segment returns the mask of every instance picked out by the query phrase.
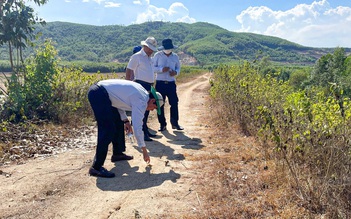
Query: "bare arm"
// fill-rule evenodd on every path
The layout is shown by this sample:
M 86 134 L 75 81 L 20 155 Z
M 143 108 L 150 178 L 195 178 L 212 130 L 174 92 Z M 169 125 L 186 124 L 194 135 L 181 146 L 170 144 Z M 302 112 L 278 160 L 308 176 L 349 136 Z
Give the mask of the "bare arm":
M 146 147 L 142 147 L 143 157 L 143 158 L 146 163 L 150 163 L 150 158 L 147 151 Z
M 132 70 L 128 68 L 126 70 L 126 80 L 133 80 L 134 78 L 134 74 L 133 70 Z

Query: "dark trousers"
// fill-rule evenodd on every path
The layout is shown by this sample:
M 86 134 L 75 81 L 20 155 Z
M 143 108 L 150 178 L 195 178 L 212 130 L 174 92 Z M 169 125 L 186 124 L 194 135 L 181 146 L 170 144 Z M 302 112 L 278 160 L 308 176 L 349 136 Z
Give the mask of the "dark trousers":
M 143 121 L 143 125 L 142 130 L 147 133 L 148 133 L 148 129 L 147 122 L 150 111 L 148 110 L 146 110 L 144 116 Z M 153 85 L 150 83 L 139 80 L 136 80 L 134 81 L 142 85 L 146 90 L 150 92 L 151 91 L 151 87 Z
M 115 155 L 124 152 L 126 148 L 125 143 L 124 124 L 120 117 L 118 110 L 114 107 L 112 107 L 107 91 L 101 86 L 96 85 L 92 85 L 89 89 L 88 94 L 88 98 L 94 114 L 97 124 L 98 131 L 96 152 L 93 164 L 93 168 L 99 170 L 104 164 L 108 151 L 108 146 L 112 141 L 113 147 L 113 155 Z
M 164 101 L 167 97 L 170 105 L 170 121 L 172 125 L 179 125 L 178 123 L 179 117 L 178 104 L 179 100 L 177 94 L 177 89 L 176 84 L 175 82 L 157 81 L 156 82 L 156 90 L 163 96 Z M 165 126 L 167 125 L 165 116 L 164 111 L 164 104 L 161 108 L 161 113 L 162 114 L 158 115 L 158 120 L 161 126 Z

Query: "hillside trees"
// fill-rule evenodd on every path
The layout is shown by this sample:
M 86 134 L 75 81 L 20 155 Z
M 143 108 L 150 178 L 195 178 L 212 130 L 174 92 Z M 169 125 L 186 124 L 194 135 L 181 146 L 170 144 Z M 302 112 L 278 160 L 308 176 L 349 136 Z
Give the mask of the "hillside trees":
M 37 25 L 35 32 L 43 34 L 35 43 L 42 43 L 44 39 L 51 38 L 56 44 L 58 51 L 58 55 L 62 61 L 89 61 L 105 63 L 111 62 L 126 63 L 131 55 L 132 48 L 137 45 L 149 36 L 154 36 L 160 45 L 163 39 L 167 38 L 171 38 L 175 45 L 179 46 L 177 52 L 183 52 L 188 55 L 192 55 L 201 65 L 210 65 L 214 64 L 236 62 L 239 60 L 254 60 L 256 52 L 261 50 L 265 56 L 269 56 L 273 62 L 289 63 L 309 65 L 313 65 L 319 56 L 333 50 L 331 49 L 321 49 L 304 47 L 279 38 L 247 33 L 240 33 L 232 32 L 211 24 L 200 22 L 191 24 L 178 22 L 174 23 L 168 22 L 148 22 L 126 26 L 117 25 L 99 26 L 87 25 L 62 22 L 48 22 L 45 26 Z M 0 59 L 4 58 L 3 47 L 0 47 Z M 25 54 L 27 57 L 32 50 L 26 49 Z
M 347 92 L 344 94 L 350 95 L 351 81 L 348 79 L 351 72 L 346 72 L 346 56 L 344 48 L 337 48 L 333 54 L 330 53 L 321 57 L 317 62 L 314 67 L 311 73 L 311 77 L 310 84 L 324 88 L 328 92 L 331 86 L 338 87 L 339 91 Z

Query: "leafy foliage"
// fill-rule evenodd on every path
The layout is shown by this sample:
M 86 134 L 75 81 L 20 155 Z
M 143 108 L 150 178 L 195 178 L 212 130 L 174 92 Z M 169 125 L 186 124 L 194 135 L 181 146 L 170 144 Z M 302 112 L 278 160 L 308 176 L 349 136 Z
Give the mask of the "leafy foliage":
M 75 68 L 70 68 L 64 67 L 60 69 L 60 73 L 56 76 L 53 85 L 52 83 L 53 93 L 53 103 L 50 105 L 49 110 L 54 116 L 55 114 L 54 121 L 58 121 L 65 124 L 78 124 L 82 123 L 82 120 L 86 120 L 88 118 L 92 118 L 92 113 L 90 105 L 87 98 L 87 92 L 89 87 L 93 84 L 97 82 L 98 80 L 108 78 L 108 75 L 94 74 L 88 74 L 84 73 L 81 69 Z
M 26 2 L 22 0 L 7 0 L 1 2 L 0 7 L 0 45 L 7 44 L 9 58 L 6 60 L 10 60 L 11 64 L 11 68 L 15 71 L 18 71 L 14 68 L 16 67 L 20 68 L 23 61 L 23 49 L 27 47 L 26 43 L 31 39 L 35 37 L 34 29 L 34 25 L 38 23 L 42 24 L 46 22 L 39 18 L 34 14 L 34 9 L 31 7 L 25 4 Z M 39 6 L 46 3 L 48 0 L 34 0 L 33 2 Z M 13 48 L 15 48 L 17 56 L 13 56 Z M 15 66 L 14 62 L 16 59 L 18 63 Z
M 351 103 L 350 99 L 326 95 L 321 87 L 312 86 L 307 90 L 297 91 L 287 83 L 268 75 L 257 74 L 257 67 L 246 61 L 243 65 L 229 66 L 220 66 L 215 72 L 215 77 L 212 82 L 211 93 L 226 110 L 222 115 L 229 121 L 239 121 L 245 134 L 258 136 L 266 147 L 266 153 L 276 157 L 276 165 L 289 169 L 292 188 L 296 188 L 296 193 L 301 201 L 302 205 L 312 213 L 325 214 L 332 218 L 346 218 L 351 204 L 347 201 L 350 195 L 349 180 L 351 159 L 350 154 L 351 148 L 350 143 Z
M 62 67 L 58 66 L 57 51 L 53 46 L 51 41 L 47 41 L 36 53 L 36 55 L 28 59 L 26 67 L 26 78 L 22 81 L 16 78 L 17 74 L 13 74 L 8 87 L 9 94 L 4 112 L 9 120 L 17 122 L 29 119 L 44 119 L 64 123 L 71 123 L 80 122 L 82 117 L 89 117 L 91 113 L 89 104 L 87 100 L 86 93 L 90 85 L 100 79 L 107 78 L 109 75 L 91 74 L 86 74 L 81 69 Z
M 36 56 L 28 59 L 28 63 L 26 66 L 26 77 L 24 83 L 23 91 L 25 96 L 26 104 L 26 112 L 35 112 L 40 117 L 44 117 L 48 110 L 48 106 L 51 104 L 51 100 L 53 96 L 52 82 L 54 82 L 54 78 L 57 77 L 58 71 L 57 61 L 56 58 L 57 52 L 53 46 L 50 41 L 46 41 L 43 46 L 36 52 Z M 46 117 L 50 115 L 46 115 Z
M 344 48 L 337 48 L 333 54 L 328 54 L 323 56 L 318 60 L 311 73 L 311 77 L 309 83 L 309 84 L 319 86 L 324 88 L 325 92 L 329 94 L 329 89 L 332 84 L 338 93 L 333 93 L 338 96 L 345 94 L 349 96 L 351 95 L 351 83 L 350 79 L 351 73 L 347 68 L 348 63 Z

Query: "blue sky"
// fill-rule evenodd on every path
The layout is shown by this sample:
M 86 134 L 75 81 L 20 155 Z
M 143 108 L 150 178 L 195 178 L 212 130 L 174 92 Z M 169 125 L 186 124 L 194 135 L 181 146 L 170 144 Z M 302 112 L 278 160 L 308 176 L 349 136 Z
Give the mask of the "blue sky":
M 163 21 L 192 23 L 197 22 L 206 22 L 220 26 L 230 31 L 239 32 L 249 32 L 279 37 L 305 46 L 318 47 L 351 47 L 351 0 L 239 0 L 127 0 L 50 0 L 47 4 L 34 8 L 39 16 L 48 22 L 61 21 L 102 26 L 103 25 L 126 25 L 141 23 L 148 21 Z

